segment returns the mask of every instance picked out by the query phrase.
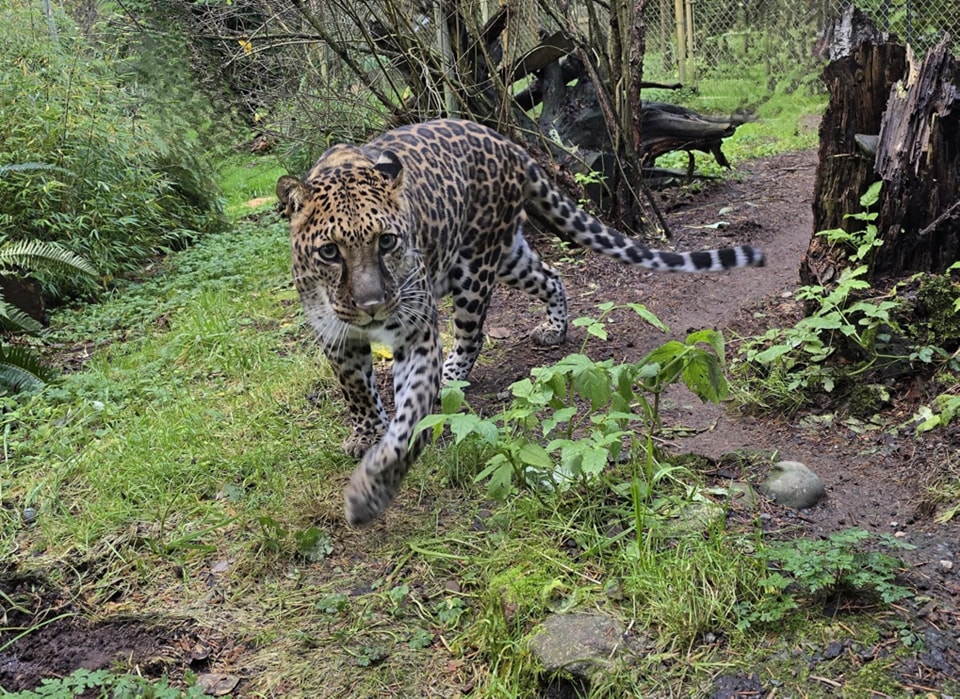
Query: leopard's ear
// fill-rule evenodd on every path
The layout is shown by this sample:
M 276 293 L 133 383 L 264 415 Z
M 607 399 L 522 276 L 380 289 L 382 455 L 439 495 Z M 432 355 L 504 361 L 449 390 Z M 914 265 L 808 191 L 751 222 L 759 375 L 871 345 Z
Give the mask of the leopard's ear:
M 278 210 L 283 217 L 288 218 L 301 209 L 305 202 L 309 194 L 310 188 L 301 180 L 293 176 L 285 175 L 278 179 L 276 187 L 276 194 L 279 201 Z
M 403 166 L 398 156 L 393 152 L 389 150 L 383 150 L 374 165 L 374 169 L 386 176 L 389 180 L 394 180 L 396 186 L 400 186 L 402 179 Z

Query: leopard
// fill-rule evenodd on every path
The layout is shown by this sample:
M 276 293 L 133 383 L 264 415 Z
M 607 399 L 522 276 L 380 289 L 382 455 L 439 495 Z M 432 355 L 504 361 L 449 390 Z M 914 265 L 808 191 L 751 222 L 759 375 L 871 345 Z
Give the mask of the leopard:
M 546 304 L 546 319 L 528 334 L 534 344 L 548 346 L 561 344 L 567 335 L 567 298 L 562 279 L 528 243 L 525 232 L 531 221 L 583 247 L 633 266 L 664 272 L 716 272 L 764 265 L 763 251 L 748 245 L 692 252 L 658 251 L 602 222 L 565 194 L 527 150 L 488 126 L 466 120 L 445 118 L 393 128 L 362 145 L 338 144 L 325 151 L 303 178 L 287 174 L 277 181 L 278 209 L 289 221 L 293 279 L 306 321 L 312 328 L 343 394 L 350 431 L 342 448 L 359 461 L 344 492 L 345 519 L 350 526 L 363 527 L 380 517 L 395 499 L 408 472 L 425 447 L 431 431 L 415 429 L 421 420 L 434 412 L 442 385 L 467 380 L 484 343 L 483 327 L 495 285 L 502 284 L 522 291 Z M 392 352 L 393 416 L 388 416 L 375 381 L 371 343 L 388 346 Z M 453 342 L 444 360 L 437 304 L 449 296 Z

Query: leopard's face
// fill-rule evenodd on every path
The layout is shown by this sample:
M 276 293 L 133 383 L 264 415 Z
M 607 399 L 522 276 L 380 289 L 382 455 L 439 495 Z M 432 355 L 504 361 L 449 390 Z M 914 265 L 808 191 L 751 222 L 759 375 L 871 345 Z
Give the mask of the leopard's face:
M 290 219 L 293 274 L 297 288 L 312 323 L 323 336 L 334 337 L 343 331 L 340 323 L 359 328 L 379 327 L 396 312 L 403 299 L 404 285 L 417 265 L 417 252 L 409 247 L 408 219 L 399 170 L 392 172 L 374 167 L 348 164 L 312 172 L 305 183 L 289 176 L 280 179 L 277 188 L 281 203 Z

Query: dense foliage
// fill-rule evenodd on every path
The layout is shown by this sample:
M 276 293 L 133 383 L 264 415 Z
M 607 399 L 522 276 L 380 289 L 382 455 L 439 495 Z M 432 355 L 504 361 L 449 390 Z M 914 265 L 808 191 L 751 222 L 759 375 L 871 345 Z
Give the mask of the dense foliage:
M 100 280 L 43 278 L 45 291 L 51 297 L 94 290 L 96 284 L 138 269 L 156 250 L 179 247 L 192 238 L 223 226 L 217 188 L 205 156 L 204 134 L 209 131 L 213 121 L 195 92 L 185 64 L 177 71 L 178 52 L 169 39 L 160 42 L 142 26 L 135 34 L 110 25 L 108 31 L 83 35 L 67 16 L 56 16 L 54 33 L 35 5 L 0 10 L 6 40 L 0 43 L 0 120 L 5 125 L 0 138 L 0 232 L 9 239 L 58 242 L 90 260 L 100 273 Z M 168 75 L 166 80 L 151 80 L 151 75 Z

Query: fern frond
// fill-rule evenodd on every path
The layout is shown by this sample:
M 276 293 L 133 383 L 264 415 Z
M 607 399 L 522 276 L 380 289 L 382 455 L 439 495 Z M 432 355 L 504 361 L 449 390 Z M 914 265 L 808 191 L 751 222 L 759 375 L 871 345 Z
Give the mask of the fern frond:
M 9 172 L 17 172 L 48 171 L 73 177 L 77 176 L 73 172 L 65 168 L 51 164 L 42 162 L 28 162 L 24 163 L 18 163 L 14 164 L 0 165 L 0 177 L 4 177 Z
M 41 271 L 78 272 L 91 276 L 96 276 L 97 272 L 88 260 L 55 243 L 36 240 L 19 240 L 0 242 L 0 269 L 15 266 L 34 271 Z
M 39 322 L 16 306 L 7 301 L 3 296 L 2 291 L 0 291 L 0 327 L 9 331 L 34 333 L 40 331 L 44 328 Z
M 37 390 L 54 377 L 54 371 L 44 363 L 42 357 L 36 352 L 28 348 L 21 347 L 0 345 L 0 393 L 16 393 L 26 391 Z

